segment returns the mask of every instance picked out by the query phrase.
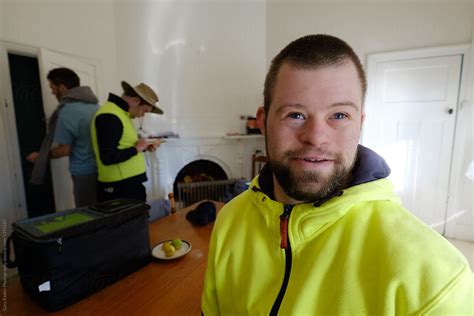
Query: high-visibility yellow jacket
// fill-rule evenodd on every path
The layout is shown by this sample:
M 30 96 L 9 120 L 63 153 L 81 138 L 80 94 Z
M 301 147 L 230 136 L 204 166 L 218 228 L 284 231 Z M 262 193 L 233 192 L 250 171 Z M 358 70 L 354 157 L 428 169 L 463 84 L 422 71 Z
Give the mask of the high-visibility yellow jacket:
M 400 205 L 400 200 L 393 192 L 391 181 L 380 179 L 356 185 L 344 190 L 342 196 L 336 196 L 319 206 L 310 203 L 287 206 L 273 200 L 262 191 L 257 178 L 252 181 L 250 189 L 235 198 L 220 211 L 212 233 L 202 301 L 202 310 L 205 315 L 358 315 L 473 315 L 473 275 L 465 258 L 442 236 L 420 221 Z M 286 222 L 288 239 L 284 238 Z M 286 240 L 288 249 L 282 249 Z M 282 216 L 285 210 L 289 217 Z
M 106 165 L 101 161 L 95 122 L 96 117 L 102 114 L 111 114 L 116 116 L 121 121 L 123 128 L 122 136 L 119 141 L 118 148 L 119 149 L 129 148 L 134 146 L 138 139 L 138 136 L 131 119 L 129 113 L 110 101 L 108 101 L 102 105 L 96 113 L 91 125 L 91 129 L 92 143 L 96 158 L 98 170 L 98 180 L 106 183 L 121 181 L 142 174 L 146 172 L 146 165 L 144 155 L 141 151 L 127 160 L 116 164 Z

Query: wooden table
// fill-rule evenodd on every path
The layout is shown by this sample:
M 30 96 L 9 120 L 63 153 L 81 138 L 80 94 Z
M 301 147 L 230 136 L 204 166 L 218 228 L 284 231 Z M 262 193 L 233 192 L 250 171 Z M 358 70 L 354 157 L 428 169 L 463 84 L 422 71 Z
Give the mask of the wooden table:
M 170 239 L 179 238 L 189 241 L 192 245 L 192 250 L 186 255 L 180 258 L 168 261 L 155 259 L 148 265 L 102 290 L 60 311 L 51 313 L 47 312 L 29 298 L 22 288 L 18 277 L 8 280 L 7 291 L 6 311 L 0 311 L 0 315 L 36 315 L 97 315 L 101 316 L 110 315 L 201 315 L 200 302 L 207 259 L 209 241 L 212 229 L 213 223 L 200 227 L 194 226 L 184 218 L 188 210 L 194 209 L 196 204 L 149 224 L 150 243 L 152 247 L 161 241 Z M 216 201 L 218 210 L 224 205 Z

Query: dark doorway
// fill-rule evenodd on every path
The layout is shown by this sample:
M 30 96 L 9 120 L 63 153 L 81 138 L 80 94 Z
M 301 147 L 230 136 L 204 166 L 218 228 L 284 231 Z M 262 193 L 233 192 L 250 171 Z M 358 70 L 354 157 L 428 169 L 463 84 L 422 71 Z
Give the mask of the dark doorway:
M 23 180 L 25 191 L 28 217 L 34 217 L 45 214 L 55 212 L 54 194 L 53 191 L 51 173 L 49 163 L 46 173 L 43 185 L 32 185 L 29 181 L 33 167 L 33 164 L 27 161 L 26 158 L 31 152 L 38 151 L 46 131 L 45 116 L 43 106 L 38 62 L 37 58 L 8 53 L 8 55 L 13 96 L 15 115 L 23 176 Z

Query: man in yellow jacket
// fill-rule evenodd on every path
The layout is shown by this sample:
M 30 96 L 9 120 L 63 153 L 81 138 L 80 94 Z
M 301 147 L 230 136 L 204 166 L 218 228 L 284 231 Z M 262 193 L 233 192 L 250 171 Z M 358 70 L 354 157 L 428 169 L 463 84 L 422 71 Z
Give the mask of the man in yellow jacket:
M 247 191 L 235 198 L 222 209 L 216 221 L 211 240 L 201 308 L 205 315 L 473 315 L 473 275 L 466 260 L 450 243 L 403 208 L 388 178 L 390 169 L 382 158 L 374 152 L 358 144 L 364 116 L 363 105 L 367 85 L 365 73 L 357 56 L 347 43 L 330 35 L 311 35 L 297 39 L 281 51 L 273 60 L 265 81 L 264 107 L 258 109 L 257 120 L 266 140 L 268 163 Z
M 155 151 L 160 142 L 150 143 L 145 139 L 139 137 L 131 119 L 141 117 L 150 112 L 164 114 L 157 104 L 159 99 L 155 92 L 147 85 L 142 83 L 134 87 L 122 80 L 123 93 L 121 97 L 110 93 L 107 101 L 97 111 L 91 125 L 92 143 L 98 167 L 98 185 L 97 198 L 101 202 L 118 198 L 129 198 L 146 201 L 146 190 L 143 184 L 147 180 L 145 159 L 143 151 L 148 150 Z

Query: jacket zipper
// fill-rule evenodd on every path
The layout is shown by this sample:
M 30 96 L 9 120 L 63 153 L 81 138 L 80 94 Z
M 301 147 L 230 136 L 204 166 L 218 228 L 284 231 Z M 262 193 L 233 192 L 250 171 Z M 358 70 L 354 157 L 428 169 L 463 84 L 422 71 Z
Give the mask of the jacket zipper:
M 285 205 L 283 213 L 280 216 L 280 236 L 281 238 L 280 243 L 280 247 L 285 250 L 285 273 L 283 281 L 282 286 L 274 303 L 271 310 L 270 315 L 275 316 L 277 315 L 287 288 L 289 280 L 291 270 L 292 262 L 291 247 L 289 239 L 288 230 L 289 217 L 292 211 L 293 205 Z

